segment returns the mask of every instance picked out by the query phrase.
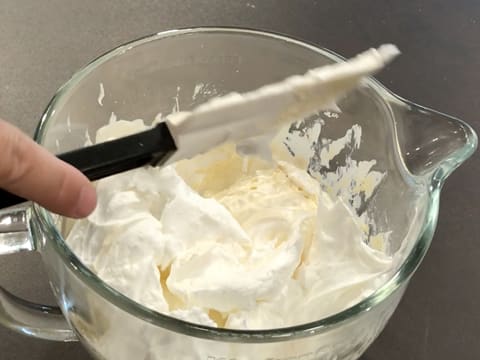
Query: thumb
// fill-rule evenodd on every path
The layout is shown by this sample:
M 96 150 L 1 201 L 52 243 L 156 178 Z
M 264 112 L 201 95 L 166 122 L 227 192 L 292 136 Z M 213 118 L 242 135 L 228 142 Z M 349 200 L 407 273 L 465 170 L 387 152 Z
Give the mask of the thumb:
M 91 213 L 96 205 L 96 195 L 94 187 L 83 174 L 72 166 L 62 161 L 50 153 L 16 128 L 5 121 L 0 120 L 0 187 L 21 197 L 31 200 L 52 211 L 61 215 L 77 218 L 84 217 Z

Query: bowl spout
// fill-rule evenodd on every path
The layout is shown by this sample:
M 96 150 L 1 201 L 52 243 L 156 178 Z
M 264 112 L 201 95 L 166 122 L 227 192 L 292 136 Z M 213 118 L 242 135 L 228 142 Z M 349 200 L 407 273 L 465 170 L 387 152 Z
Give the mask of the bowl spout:
M 390 104 L 394 115 L 398 143 L 403 161 L 408 170 L 412 175 L 426 177 L 436 173 L 438 179 L 442 181 L 463 162 L 474 153 L 478 142 L 476 133 L 468 124 L 456 118 L 396 97 Z

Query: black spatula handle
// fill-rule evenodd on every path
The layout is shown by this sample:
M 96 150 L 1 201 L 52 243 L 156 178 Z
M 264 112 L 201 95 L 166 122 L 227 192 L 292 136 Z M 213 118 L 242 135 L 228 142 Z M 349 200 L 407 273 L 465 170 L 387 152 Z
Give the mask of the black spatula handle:
M 175 152 L 176 146 L 173 138 L 166 124 L 162 123 L 149 130 L 110 141 L 90 146 L 58 155 L 57 157 L 77 168 L 92 181 L 150 164 L 155 166 L 163 163 Z M 4 190 L 0 189 L 0 208 L 5 208 L 19 204 L 27 200 L 10 193 Z

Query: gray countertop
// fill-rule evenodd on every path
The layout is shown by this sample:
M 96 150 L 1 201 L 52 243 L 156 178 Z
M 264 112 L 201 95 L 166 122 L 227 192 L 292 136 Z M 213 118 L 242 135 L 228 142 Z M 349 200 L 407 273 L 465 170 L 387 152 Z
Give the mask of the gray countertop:
M 226 25 L 265 29 L 283 33 L 321 45 L 347 56 L 366 48 L 386 42 L 396 43 L 405 54 L 379 77 L 382 82 L 403 97 L 464 119 L 478 131 L 480 124 L 480 2 L 473 0 L 401 1 L 309 0 L 214 0 L 144 1 L 52 0 L 0 0 L 0 115 L 31 134 L 45 106 L 58 87 L 78 69 L 100 54 L 120 44 L 144 35 L 174 28 L 207 25 Z M 449 178 L 442 193 L 439 222 L 432 245 L 398 309 L 384 332 L 361 359 L 366 360 L 411 360 L 422 359 L 449 360 L 455 358 L 466 360 L 480 359 L 480 264 L 480 194 L 477 177 L 480 173 L 480 157 L 476 154 Z M 38 255 L 29 253 L 1 257 L 0 262 L 0 284 L 15 294 L 34 301 L 52 303 L 53 299 Z M 28 338 L 0 328 L 0 360 L 89 359 L 86 351 L 77 343 L 55 343 Z

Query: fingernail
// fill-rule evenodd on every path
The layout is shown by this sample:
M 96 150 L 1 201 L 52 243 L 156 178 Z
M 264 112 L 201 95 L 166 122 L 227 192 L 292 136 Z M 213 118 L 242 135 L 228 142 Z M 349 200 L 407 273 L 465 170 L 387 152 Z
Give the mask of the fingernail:
M 80 192 L 77 205 L 74 212 L 74 217 L 80 218 L 88 216 L 96 207 L 96 192 L 94 186 L 90 185 L 84 185 Z

